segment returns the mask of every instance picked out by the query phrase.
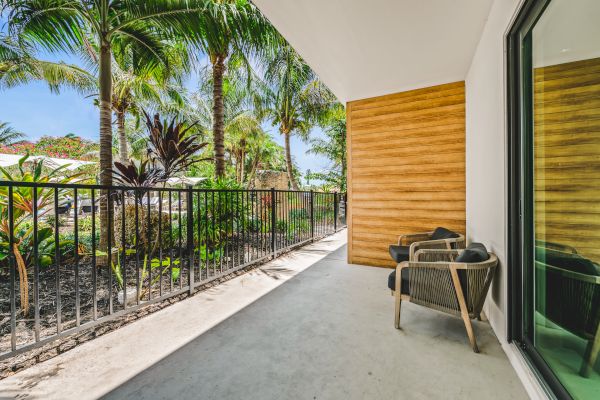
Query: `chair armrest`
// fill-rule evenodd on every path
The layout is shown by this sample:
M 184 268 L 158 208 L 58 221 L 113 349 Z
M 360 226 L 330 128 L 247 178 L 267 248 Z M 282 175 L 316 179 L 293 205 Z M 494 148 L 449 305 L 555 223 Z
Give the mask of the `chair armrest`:
M 408 234 L 399 236 L 398 243 L 398 245 L 409 245 L 415 242 L 424 241 L 426 241 L 430 239 L 432 232 L 424 232 L 420 233 Z
M 418 262 L 454 262 L 455 258 L 458 256 L 459 252 L 458 250 L 436 249 L 420 249 L 415 252 L 414 259 L 413 261 Z
M 454 243 L 454 239 L 441 239 L 437 240 L 429 240 L 417 242 L 410 243 L 409 258 L 411 261 L 415 260 L 415 255 L 417 251 L 424 249 L 431 249 L 450 250 L 452 247 L 452 243 Z

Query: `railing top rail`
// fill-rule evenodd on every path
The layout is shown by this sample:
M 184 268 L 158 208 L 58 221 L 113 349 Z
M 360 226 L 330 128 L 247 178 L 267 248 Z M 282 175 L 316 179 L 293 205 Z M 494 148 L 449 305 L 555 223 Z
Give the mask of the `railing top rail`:
M 178 192 L 190 190 L 194 192 L 262 192 L 267 193 L 273 189 L 218 189 L 206 188 L 186 187 L 182 188 L 162 187 L 141 187 L 118 185 L 85 184 L 77 183 L 56 183 L 50 182 L 46 183 L 36 182 L 12 181 L 0 180 L 0 186 L 13 187 L 30 187 L 43 188 L 70 189 L 127 191 L 150 192 L 154 191 L 173 192 Z M 310 190 L 296 190 L 274 189 L 278 193 L 300 193 L 311 194 Z M 312 191 L 313 194 L 332 194 L 337 192 Z

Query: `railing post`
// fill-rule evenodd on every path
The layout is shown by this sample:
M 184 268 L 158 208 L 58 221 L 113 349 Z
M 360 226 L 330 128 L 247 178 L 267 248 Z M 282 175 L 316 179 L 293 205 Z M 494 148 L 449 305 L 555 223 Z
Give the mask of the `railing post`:
M 337 232 L 337 228 L 338 210 L 338 197 L 337 192 L 335 192 L 333 193 L 334 201 L 334 233 Z
M 188 268 L 188 276 L 189 294 L 192 295 L 194 291 L 194 261 L 193 226 L 194 228 L 193 219 L 193 195 L 192 186 L 188 185 L 186 194 L 187 196 L 186 200 L 187 222 L 187 232 Z M 163 218 L 160 215 L 159 218 Z
M 271 188 L 271 251 L 273 255 L 274 259 L 276 255 L 276 198 L 276 193 L 275 188 Z
M 314 230 L 315 226 L 314 215 L 314 193 L 312 189 L 311 188 L 310 195 L 310 211 L 311 231 L 311 237 L 314 241 Z

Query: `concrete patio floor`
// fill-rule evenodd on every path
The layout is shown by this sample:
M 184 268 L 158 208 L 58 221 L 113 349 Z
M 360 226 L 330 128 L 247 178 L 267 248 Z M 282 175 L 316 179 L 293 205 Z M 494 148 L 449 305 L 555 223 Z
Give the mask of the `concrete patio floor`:
M 474 323 L 481 354 L 471 352 L 461 319 L 409 304 L 403 305 L 402 330 L 393 329 L 393 300 L 386 286 L 389 270 L 346 264 L 345 230 L 337 234 L 293 252 L 234 279 L 169 307 L 0 382 L 0 399 L 243 399 L 526 399 L 527 395 L 488 324 L 484 322 Z

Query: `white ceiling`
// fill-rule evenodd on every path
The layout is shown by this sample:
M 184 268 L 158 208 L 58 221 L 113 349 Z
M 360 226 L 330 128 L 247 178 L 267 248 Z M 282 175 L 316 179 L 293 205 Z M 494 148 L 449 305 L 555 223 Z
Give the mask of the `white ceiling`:
M 253 0 L 279 31 L 301 55 L 342 102 L 462 80 L 465 78 L 492 4 L 494 0 Z

